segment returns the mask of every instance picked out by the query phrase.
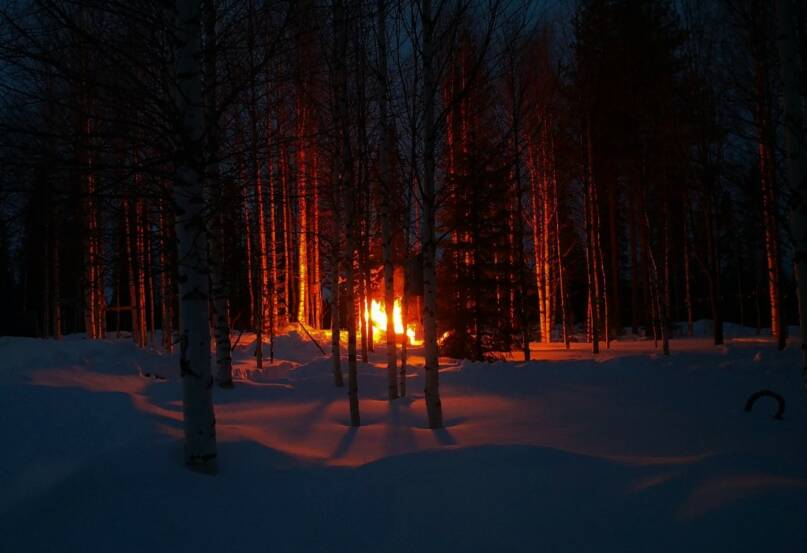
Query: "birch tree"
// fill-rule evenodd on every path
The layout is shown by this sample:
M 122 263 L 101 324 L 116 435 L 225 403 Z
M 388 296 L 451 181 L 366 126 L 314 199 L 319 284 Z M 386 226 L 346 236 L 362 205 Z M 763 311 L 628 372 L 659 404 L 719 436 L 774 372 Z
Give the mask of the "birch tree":
M 215 470 L 216 446 L 215 423 L 212 398 L 212 379 L 210 361 L 210 332 L 208 324 L 208 282 L 207 231 L 204 217 L 203 176 L 202 167 L 203 117 L 201 67 L 201 0 L 175 0 L 176 20 L 175 37 L 177 130 L 176 137 L 174 197 L 176 212 L 176 228 L 179 250 L 179 299 L 180 371 L 181 375 L 185 442 L 185 462 L 192 468 L 208 471 Z
M 396 379 L 397 355 L 394 322 L 394 282 L 392 218 L 391 208 L 394 189 L 390 173 L 390 156 L 392 148 L 388 117 L 387 84 L 388 79 L 386 21 L 387 13 L 385 0 L 378 0 L 377 8 L 378 14 L 378 69 L 378 84 L 379 123 L 381 136 L 379 158 L 379 182 L 382 198 L 382 252 L 384 271 L 384 296 L 386 316 L 387 367 L 388 385 L 388 399 L 398 398 L 398 387 Z
M 437 85 L 434 65 L 435 61 L 435 23 L 431 0 L 422 0 L 421 10 L 422 36 L 421 50 L 423 81 L 423 128 L 422 133 L 423 149 L 422 222 L 421 230 L 423 285 L 423 299 L 421 315 L 424 334 L 425 376 L 425 399 L 429 427 L 433 429 L 443 428 L 442 407 L 439 391 L 439 364 L 437 342 L 436 299 L 436 273 L 435 269 L 436 255 L 435 220 L 435 151 L 436 145 L 435 100 Z

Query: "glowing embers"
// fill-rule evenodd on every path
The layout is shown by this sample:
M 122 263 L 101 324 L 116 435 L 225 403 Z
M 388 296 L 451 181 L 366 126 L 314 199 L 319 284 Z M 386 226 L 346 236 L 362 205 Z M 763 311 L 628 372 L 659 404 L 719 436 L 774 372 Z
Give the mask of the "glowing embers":
M 372 299 L 369 308 L 369 312 L 365 301 L 365 308 L 364 315 L 368 325 L 372 324 L 373 340 L 377 341 L 386 334 L 387 326 L 387 317 L 384 302 Z M 393 309 L 393 325 L 396 336 L 402 336 L 404 333 L 404 326 L 402 316 L 401 300 L 399 298 L 394 300 Z M 415 328 L 415 324 L 407 324 L 405 331 L 409 344 L 415 346 L 422 344 L 422 340 L 416 339 Z

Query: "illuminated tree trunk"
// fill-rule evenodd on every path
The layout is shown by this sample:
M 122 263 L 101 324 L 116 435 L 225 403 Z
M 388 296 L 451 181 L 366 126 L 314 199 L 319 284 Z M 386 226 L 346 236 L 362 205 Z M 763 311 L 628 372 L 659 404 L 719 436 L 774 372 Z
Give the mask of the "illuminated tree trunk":
M 148 341 L 149 347 L 153 347 L 155 342 L 155 309 L 154 286 L 154 270 L 153 243 L 154 237 L 151 228 L 150 220 L 145 227 L 145 251 L 146 302 L 146 311 L 148 314 Z M 149 209 L 146 213 L 150 213 Z
M 340 223 L 338 200 L 338 194 L 334 194 L 333 235 L 333 240 L 331 256 L 331 280 L 332 284 L 331 301 L 331 347 L 332 367 L 335 387 L 344 387 L 341 365 L 341 352 L 340 339 L 341 323 L 340 319 L 341 303 L 340 285 L 339 281 L 340 273 L 340 241 L 339 236 L 342 231 Z
M 286 142 L 282 141 L 280 147 L 280 193 L 281 223 L 283 230 L 283 244 L 284 278 L 282 306 L 283 310 L 282 321 L 284 325 L 291 322 L 292 312 L 292 292 L 294 264 L 292 258 L 292 237 L 289 192 L 289 179 L 288 154 Z M 282 106 L 278 108 L 279 128 L 282 128 L 282 118 L 283 110 Z
M 185 462 L 192 467 L 212 471 L 216 453 L 215 422 L 211 393 L 210 340 L 208 321 L 208 292 L 207 234 L 203 214 L 203 181 L 202 166 L 203 110 L 201 94 L 201 53 L 200 0 L 176 0 L 176 76 L 177 92 L 175 100 L 180 114 L 176 158 L 177 168 L 174 195 L 177 215 L 176 226 L 179 250 L 180 338 L 181 349 L 180 365 L 183 388 L 183 415 L 185 435 Z
M 278 267 L 277 244 L 277 209 L 275 191 L 275 180 L 273 169 L 271 144 L 269 144 L 268 177 L 268 202 L 269 250 L 270 260 L 269 285 L 268 328 L 270 344 L 270 362 L 274 362 L 274 343 L 278 318 Z M 271 121 L 267 125 L 267 134 L 271 137 Z
M 362 360 L 364 363 L 368 362 L 368 336 L 371 332 L 370 328 L 369 317 L 370 301 L 368 296 L 369 292 L 366 285 L 365 272 L 365 252 L 363 240 L 363 234 L 360 223 L 357 232 L 359 236 L 358 253 L 358 261 L 359 275 L 358 279 L 359 291 L 359 319 L 360 345 Z
M 543 301 L 543 331 L 547 343 L 552 342 L 552 324 L 555 319 L 553 309 L 553 276 L 554 272 L 551 263 L 551 248 L 552 218 L 553 214 L 550 181 L 555 162 L 550 146 L 550 130 L 547 122 L 544 126 L 542 149 L 544 153 L 544 173 L 542 177 L 542 206 L 541 213 L 542 217 L 541 248 L 543 287 L 542 295 Z
M 135 201 L 135 232 L 137 288 L 137 305 L 139 326 L 138 327 L 138 345 L 145 348 L 147 344 L 147 327 L 146 294 L 145 260 L 146 256 L 145 247 L 145 235 L 147 223 L 145 213 L 145 202 L 142 198 Z
M 551 241 L 553 209 L 551 205 L 550 190 L 551 171 L 554 165 L 554 159 L 549 150 L 549 133 L 546 120 L 548 116 L 545 114 L 538 145 L 530 145 L 530 176 L 532 211 L 532 236 L 538 304 L 540 338 L 543 343 L 550 343 L 553 317 L 552 308 L 553 272 L 551 264 Z
M 780 350 L 786 346 L 786 330 L 783 322 L 780 286 L 780 265 L 776 183 L 775 139 L 772 118 L 772 95 L 770 81 L 768 42 L 767 32 L 753 32 L 751 48 L 754 66 L 755 90 L 755 120 L 758 139 L 758 156 L 760 179 L 762 219 L 772 335 L 777 338 L 777 343 Z M 757 25 L 763 25 L 769 8 L 761 7 L 756 14 L 764 22 Z
M 439 363 L 437 343 L 436 312 L 436 282 L 435 263 L 436 251 L 435 226 L 435 159 L 436 127 L 434 119 L 434 104 L 437 83 L 434 71 L 434 40 L 435 24 L 432 13 L 431 0 L 422 0 L 421 12 L 422 24 L 422 43 L 421 48 L 423 79 L 423 122 L 424 166 L 422 200 L 423 217 L 422 224 L 423 288 L 422 321 L 424 332 L 425 374 L 425 399 L 429 427 L 433 429 L 443 427 L 442 408 L 439 391 Z
M 669 355 L 669 348 L 666 336 L 665 323 L 663 311 L 663 303 L 661 299 L 662 292 L 660 291 L 659 278 L 659 269 L 652 248 L 648 242 L 647 249 L 647 258 L 650 265 L 650 286 L 651 300 L 653 308 L 653 315 L 654 337 L 656 336 L 656 332 L 660 333 L 662 339 L 664 354 Z M 646 219 L 645 222 L 648 233 L 650 229 L 649 220 L 645 212 Z
M 249 324 L 250 328 L 256 328 L 256 312 L 255 289 L 253 280 L 254 274 L 254 263 L 252 241 L 252 224 L 249 210 L 248 191 L 248 182 L 244 166 L 243 156 L 239 153 L 238 157 L 239 175 L 241 182 L 241 212 L 243 223 L 245 243 L 245 253 L 247 288 L 249 300 L 249 314 L 250 312 Z M 240 145 L 243 145 L 243 140 L 239 140 Z M 236 135 L 240 135 L 240 128 Z
M 100 233 L 98 219 L 98 211 L 96 201 L 95 178 L 90 142 L 91 124 L 88 117 L 86 124 L 86 140 L 85 148 L 86 154 L 87 174 L 85 178 L 86 194 L 85 208 L 86 226 L 85 295 L 85 326 L 88 338 L 96 339 L 103 338 L 105 333 L 105 318 L 106 308 L 104 298 L 100 253 Z
M 139 345 L 139 330 L 141 322 L 139 316 L 137 293 L 137 272 L 135 266 L 135 247 L 134 243 L 136 240 L 133 236 L 136 232 L 134 225 L 131 202 L 128 198 L 123 200 L 122 206 L 124 231 L 125 251 L 127 263 L 128 279 L 129 307 L 131 319 L 131 332 L 133 341 Z
M 584 174 L 586 225 L 586 250 L 589 317 L 590 332 L 593 354 L 599 353 L 599 305 L 600 301 L 599 288 L 599 265 L 597 257 L 597 243 L 595 234 L 597 230 L 595 185 L 593 181 L 593 172 L 591 166 L 591 152 L 590 129 L 586 128 L 584 140 L 586 144 L 583 156 L 584 164 L 583 170 Z
M 322 318 L 321 273 L 319 224 L 320 212 L 319 173 L 319 164 L 318 145 L 316 139 L 313 139 L 313 143 L 311 148 L 312 164 L 311 191 L 311 238 L 310 242 L 311 258 L 311 276 L 309 288 L 310 305 L 309 309 L 310 315 L 310 323 L 319 328 L 323 327 Z
M 607 289 L 607 278 L 604 263 L 604 258 L 601 243 L 601 223 L 600 214 L 599 183 L 595 178 L 594 165 L 594 157 L 592 152 L 591 133 L 588 136 L 590 184 L 592 196 L 591 200 L 593 253 L 595 276 L 595 289 L 597 301 L 595 303 L 598 314 L 597 319 L 601 326 L 600 330 L 605 339 L 606 348 L 610 348 L 610 342 L 609 307 Z
M 269 292 L 269 276 L 267 260 L 266 228 L 264 190 L 261 168 L 258 153 L 258 122 L 256 89 L 257 74 L 254 57 L 256 33 L 255 26 L 255 5 L 254 0 L 249 1 L 249 20 L 248 47 L 250 58 L 250 73 L 249 110 L 251 137 L 251 153 L 250 158 L 251 176 L 254 180 L 256 248 L 258 256 L 255 299 L 256 365 L 259 370 L 263 367 L 263 340 L 267 329 Z
M 803 372 L 804 386 L 807 391 L 807 308 L 807 163 L 805 157 L 804 96 L 798 76 L 803 74 L 804 66 L 803 58 L 799 49 L 796 12 L 797 4 L 794 0 L 778 0 L 776 5 L 778 20 L 778 40 L 783 88 L 784 131 L 788 178 L 792 192 L 790 210 L 790 224 L 795 254 L 794 259 L 796 267 L 800 330 L 802 339 L 802 351 L 804 358 Z
M 776 210 L 775 177 L 776 172 L 773 147 L 762 139 L 759 144 L 759 156 L 761 187 L 763 229 L 771 323 L 771 333 L 777 340 L 778 349 L 784 349 L 787 337 L 783 322 L 780 294 L 780 272 L 779 243 Z
M 88 338 L 102 338 L 101 325 L 104 316 L 99 312 L 99 280 L 97 274 L 99 270 L 98 263 L 97 238 L 97 222 L 95 204 L 94 179 L 90 174 L 87 178 L 87 199 L 85 203 L 87 228 L 86 229 L 86 239 L 85 292 L 85 327 Z
M 562 336 L 565 348 L 567 351 L 570 347 L 569 325 L 570 327 L 567 303 L 565 267 L 565 256 L 563 252 L 562 245 L 560 227 L 560 197 L 558 193 L 558 182 L 556 169 L 553 165 L 552 176 L 554 203 L 554 210 L 555 232 L 557 256 L 558 278 L 562 328 Z M 554 155 L 554 141 L 552 145 L 553 157 Z
M 528 286 L 527 281 L 527 256 L 524 250 L 524 193 L 522 177 L 521 140 L 521 121 L 522 117 L 523 95 L 516 73 L 517 69 L 514 56 L 511 54 L 509 61 L 509 76 L 512 95 L 511 118 L 513 137 L 512 143 L 513 151 L 513 171 L 516 200 L 516 210 L 514 224 L 515 245 L 518 271 L 519 321 L 522 333 L 522 350 L 525 361 L 530 361 L 529 322 L 527 299 Z
M 216 0 L 204 0 L 204 20 L 205 42 L 204 56 L 206 83 L 205 89 L 206 149 L 206 192 L 210 208 L 216 211 L 212 212 L 213 223 L 209 238 L 210 291 L 212 296 L 213 318 L 216 364 L 216 380 L 219 386 L 226 388 L 233 387 L 228 296 L 223 273 L 225 238 L 222 185 L 219 173 L 219 140 L 220 130 L 217 111 L 216 86 Z
M 342 0 L 337 0 L 334 4 L 334 20 L 336 28 L 336 44 L 337 62 L 336 89 L 337 115 L 340 126 L 341 152 L 341 183 L 340 190 L 346 203 L 345 228 L 345 255 L 346 291 L 345 298 L 348 339 L 348 388 L 350 423 L 352 427 L 360 426 L 357 367 L 355 278 L 356 224 L 356 189 L 353 179 L 353 165 L 349 121 L 347 58 L 348 50 L 349 21 Z
M 348 339 L 348 391 L 351 426 L 360 426 L 359 400 L 358 396 L 356 323 L 355 278 L 354 256 L 355 248 L 355 230 L 352 222 L 348 222 L 346 230 L 347 237 L 346 242 L 346 293 L 345 298 Z M 351 185 L 347 182 L 346 191 L 346 196 L 348 204 L 347 213 L 347 220 L 351 221 L 354 214 L 353 201 L 350 193 Z
M 390 134 L 388 117 L 387 84 L 388 80 L 386 22 L 387 13 L 385 0 L 378 0 L 377 6 L 378 16 L 378 54 L 379 58 L 378 81 L 379 122 L 381 136 L 379 158 L 379 184 L 381 192 L 382 224 L 382 254 L 384 269 L 384 296 L 386 319 L 387 375 L 388 399 L 398 398 L 397 370 L 397 351 L 394 324 L 394 279 L 392 217 L 392 210 L 394 189 L 390 171 L 389 157 L 393 147 Z
M 84 277 L 84 319 L 86 336 L 91 339 L 100 339 L 105 337 L 106 319 L 106 306 L 104 292 L 101 253 L 101 240 L 96 185 L 96 173 L 92 148 L 93 144 L 92 136 L 93 130 L 91 113 L 92 103 L 87 84 L 88 60 L 86 42 L 82 40 L 80 44 L 80 64 L 81 82 L 79 88 L 80 101 L 85 113 L 78 116 L 78 132 L 80 139 L 79 164 L 86 173 L 82 175 L 85 198 L 83 205 L 85 226 Z M 80 14 L 81 26 L 87 25 L 87 12 L 82 8 Z M 48 89 L 50 94 L 50 80 L 48 80 Z
M 297 296 L 296 320 L 302 323 L 306 323 L 308 319 L 307 314 L 307 306 L 308 252 L 307 189 L 306 182 L 307 176 L 305 135 L 306 131 L 306 110 L 299 96 L 304 93 L 299 89 L 297 105 L 297 139 L 298 143 L 297 152 L 297 196 L 299 237 L 298 242 L 298 264 L 297 281 L 298 285 Z
M 404 283 L 402 283 L 403 295 L 401 302 L 401 316 L 404 332 L 401 337 L 401 356 L 399 372 L 399 384 L 398 389 L 399 397 L 406 397 L 407 389 L 406 383 L 408 346 L 408 338 L 406 331 L 409 321 L 408 316 L 409 300 L 406 291 L 406 272 L 404 269 L 403 274 Z M 408 236 L 405 240 L 407 251 L 408 249 Z

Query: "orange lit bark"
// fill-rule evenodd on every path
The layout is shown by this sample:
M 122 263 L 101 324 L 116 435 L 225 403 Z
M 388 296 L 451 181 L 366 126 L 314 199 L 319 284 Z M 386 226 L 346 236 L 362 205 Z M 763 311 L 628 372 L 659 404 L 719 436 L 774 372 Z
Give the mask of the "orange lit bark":
M 267 257 L 264 189 L 261 167 L 258 156 L 258 125 L 257 102 L 255 86 L 257 78 L 254 55 L 256 31 L 254 27 L 255 21 L 255 0 L 249 0 L 249 18 L 248 49 L 250 56 L 250 64 L 251 84 L 249 90 L 249 113 L 251 136 L 250 164 L 251 172 L 251 177 L 254 181 L 256 247 L 258 258 L 256 279 L 255 314 L 256 347 L 255 352 L 257 369 L 261 369 L 263 360 L 263 338 L 266 331 L 268 318 L 267 312 L 269 293 L 269 279 Z
M 286 141 L 282 140 L 280 146 L 280 196 L 281 222 L 283 233 L 283 256 L 284 274 L 280 306 L 282 310 L 281 320 L 283 325 L 288 324 L 292 319 L 292 292 L 294 264 L 292 258 L 292 237 L 289 192 L 289 176 L 288 153 Z M 278 107 L 279 128 L 283 128 L 282 123 L 283 107 Z
M 308 248 L 307 241 L 308 228 L 307 213 L 308 209 L 307 202 L 307 189 L 306 182 L 307 176 L 305 136 L 306 130 L 306 111 L 298 97 L 297 108 L 297 179 L 298 233 L 298 263 L 297 280 L 298 288 L 297 293 L 296 320 L 302 323 L 308 322 L 307 311 Z
M 136 257 L 137 293 L 136 291 L 138 317 L 138 331 L 137 343 L 142 347 L 147 346 L 147 324 L 146 301 L 145 278 L 145 251 L 144 242 L 145 226 L 144 199 L 137 199 L 135 202 L 135 226 L 134 230 L 135 236 Z
M 562 330 L 562 337 L 566 349 L 570 349 L 569 320 L 567 304 L 565 268 L 565 258 L 562 247 L 560 227 L 560 203 L 558 191 L 558 182 L 556 169 L 553 165 L 552 176 L 554 203 L 554 210 L 555 232 L 557 259 L 558 277 Z M 552 146 L 554 153 L 554 142 Z
M 269 252 L 270 258 L 269 307 L 268 312 L 269 316 L 268 327 L 270 338 L 270 361 L 274 361 L 274 340 L 278 318 L 278 288 L 277 221 L 276 213 L 277 209 L 275 191 L 275 179 L 273 167 L 271 142 L 268 149 L 269 153 L 268 170 L 268 200 Z M 267 125 L 269 131 L 271 131 L 271 121 Z
M 379 158 L 379 186 L 381 190 L 382 222 L 382 258 L 384 270 L 384 296 L 386 317 L 387 389 L 388 400 L 398 398 L 398 386 L 396 380 L 396 364 L 397 352 L 394 328 L 394 275 L 392 229 L 393 181 L 391 177 L 390 159 L 393 146 L 388 120 L 387 83 L 387 52 L 386 21 L 387 13 L 385 0 L 378 0 L 377 6 L 378 16 L 378 46 L 379 56 L 378 79 L 378 95 L 380 130 L 381 136 Z M 403 340 L 407 339 L 404 331 Z
M 322 312 L 320 254 L 319 222 L 320 212 L 319 179 L 319 158 L 316 139 L 312 146 L 312 169 L 311 190 L 312 194 L 311 209 L 311 238 L 310 242 L 311 256 L 311 276 L 309 288 L 310 304 L 310 323 L 318 328 L 322 328 Z
M 241 195 L 241 212 L 243 223 L 245 242 L 245 254 L 247 286 L 249 301 L 249 328 L 256 328 L 255 295 L 255 289 L 253 280 L 254 270 L 254 263 L 252 241 L 252 224 L 249 211 L 248 192 L 248 184 L 244 166 L 243 154 L 239 153 L 238 157 L 239 175 L 241 183 L 240 189 Z M 240 128 L 237 132 L 237 144 L 240 152 L 243 147 L 243 139 Z
M 552 229 L 551 224 L 552 212 L 549 194 L 550 169 L 553 161 L 548 154 L 547 149 L 548 130 L 542 129 L 540 135 L 540 144 L 536 145 L 532 141 L 528 146 L 528 157 L 530 181 L 530 193 L 532 208 L 532 238 L 539 313 L 539 322 L 540 340 L 545 343 L 551 342 L 552 311 L 551 307 L 552 297 L 552 269 L 550 255 L 550 237 Z
M 138 343 L 139 329 L 140 322 L 138 318 L 137 300 L 136 271 L 134 266 L 134 262 L 133 231 L 130 203 L 129 199 L 124 199 L 122 205 L 125 249 L 127 268 L 129 300 L 129 306 L 131 321 L 132 340 Z
M 772 335 L 777 339 L 778 349 L 784 349 L 786 342 L 786 327 L 783 321 L 780 284 L 780 264 L 775 147 L 775 131 L 772 112 L 773 94 L 771 88 L 769 34 L 766 28 L 772 14 L 769 4 L 761 3 L 752 7 L 756 22 L 752 24 L 751 37 L 751 51 L 754 67 L 754 80 L 755 108 L 754 115 L 758 145 L 758 158 L 762 211 L 762 228 L 763 232 Z
M 599 266 L 597 254 L 597 219 L 596 190 L 593 180 L 590 129 L 587 125 L 584 138 L 585 143 L 583 157 L 584 164 L 583 168 L 585 188 L 586 232 L 586 250 L 590 333 L 593 354 L 599 353 L 599 328 L 600 322 L 599 313 L 600 307 Z

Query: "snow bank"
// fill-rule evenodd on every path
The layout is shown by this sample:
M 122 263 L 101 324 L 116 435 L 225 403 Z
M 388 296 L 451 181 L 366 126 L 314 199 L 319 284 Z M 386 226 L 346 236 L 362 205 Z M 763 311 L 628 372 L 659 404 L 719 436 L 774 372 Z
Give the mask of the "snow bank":
M 380 350 L 360 366 L 361 429 L 349 428 L 346 390 L 331 387 L 331 365 L 307 336 L 291 331 L 275 340 L 276 361 L 261 371 L 254 370 L 254 336 L 243 336 L 233 355 L 240 378 L 234 390 L 215 390 L 220 456 L 218 476 L 193 474 L 182 467 L 180 394 L 175 356 L 140 350 L 126 341 L 89 341 L 72 336 L 60 342 L 0 337 L 0 442 L 6 445 L 0 464 L 0 551 L 575 551 L 804 551 L 807 547 L 807 445 L 803 437 L 807 421 L 807 401 L 801 388 L 797 346 L 778 353 L 771 342 L 734 340 L 716 349 L 705 339 L 674 340 L 671 357 L 659 356 L 648 341 L 622 341 L 594 360 L 583 343 L 566 352 L 556 344 L 535 346 L 533 362 L 470 363 L 444 359 L 441 380 L 446 428 L 434 432 L 425 426 L 421 351 L 412 351 L 407 399 L 386 402 L 384 355 Z M 783 422 L 771 419 L 774 406 L 762 400 L 751 414 L 743 412 L 745 398 L 759 388 L 777 389 L 789 402 Z M 314 336 L 326 348 L 327 332 Z M 143 377 L 145 373 L 163 375 L 166 381 Z M 191 531 L 200 521 L 205 533 Z

